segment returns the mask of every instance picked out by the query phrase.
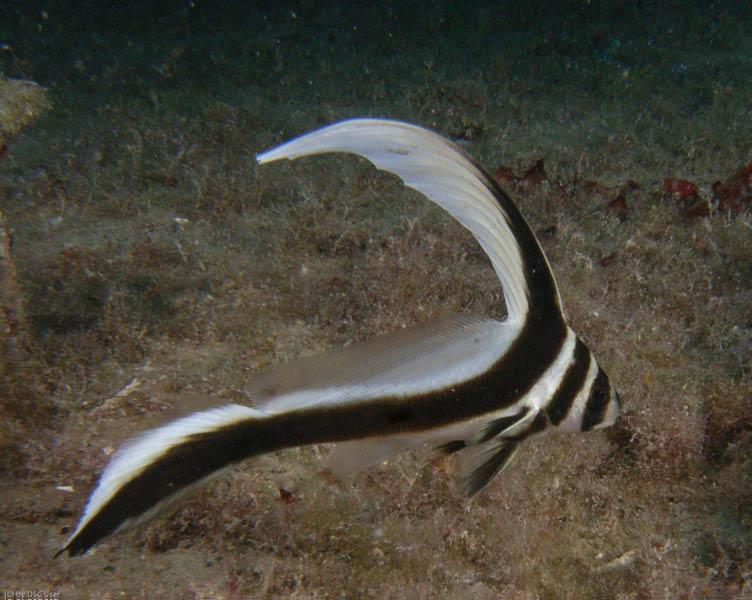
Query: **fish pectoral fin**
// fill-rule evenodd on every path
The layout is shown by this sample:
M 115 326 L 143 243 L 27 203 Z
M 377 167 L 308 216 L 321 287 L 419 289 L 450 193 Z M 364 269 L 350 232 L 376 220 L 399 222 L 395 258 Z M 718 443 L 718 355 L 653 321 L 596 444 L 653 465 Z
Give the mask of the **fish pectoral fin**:
M 369 466 L 377 464 L 392 456 L 415 447 L 423 443 L 424 439 L 419 439 L 415 436 L 390 436 L 381 438 L 370 438 L 337 443 L 333 452 L 329 455 L 327 463 L 327 470 L 338 479 L 342 480 Z
M 461 463 L 461 474 L 457 482 L 469 498 L 481 491 L 512 461 L 519 447 L 519 441 L 495 440 L 469 448 Z

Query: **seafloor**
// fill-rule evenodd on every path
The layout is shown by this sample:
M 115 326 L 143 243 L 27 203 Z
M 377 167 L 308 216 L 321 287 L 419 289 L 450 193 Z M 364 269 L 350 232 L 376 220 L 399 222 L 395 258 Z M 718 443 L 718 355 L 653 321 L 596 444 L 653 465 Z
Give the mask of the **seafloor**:
M 23 358 L 1 381 L 3 426 L 0 498 L 0 591 L 58 592 L 61 598 L 209 598 L 752 599 L 752 231 L 749 214 L 720 203 L 712 187 L 752 161 L 752 13 L 747 2 L 613 2 L 425 3 L 204 3 L 4 3 L 0 16 L 0 70 L 9 77 L 35 80 L 49 91 L 52 109 L 9 143 L 0 157 L 0 207 L 10 234 L 28 339 Z M 528 443 L 508 471 L 470 503 L 455 489 L 453 459 L 435 460 L 429 449 L 393 459 L 337 486 L 320 477 L 330 447 L 307 447 L 239 465 L 195 495 L 171 516 L 107 541 L 85 557 L 52 559 L 76 520 L 109 455 L 126 439 L 192 404 L 243 400 L 244 381 L 265 366 L 409 325 L 448 311 L 503 315 L 503 301 L 493 272 L 473 239 L 439 210 L 358 159 L 338 156 L 258 168 L 253 154 L 309 128 L 357 114 L 402 118 L 434 128 L 459 142 L 493 173 L 502 165 L 520 175 L 541 159 L 541 167 L 518 180 L 502 169 L 498 175 L 538 233 L 554 269 L 571 323 L 595 353 L 621 392 L 625 413 L 616 429 Z M 664 178 L 690 179 L 699 190 L 679 203 L 664 190 Z

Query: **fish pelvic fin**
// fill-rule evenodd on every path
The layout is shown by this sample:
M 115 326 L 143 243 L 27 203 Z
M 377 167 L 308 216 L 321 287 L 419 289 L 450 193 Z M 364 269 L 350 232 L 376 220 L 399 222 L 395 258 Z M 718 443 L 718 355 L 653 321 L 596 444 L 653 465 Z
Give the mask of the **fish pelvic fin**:
M 459 478 L 458 482 L 460 487 L 468 497 L 472 497 L 481 491 L 500 473 L 509 465 L 518 451 L 520 442 L 516 441 L 502 440 L 498 441 L 494 440 L 471 449 L 471 457 L 464 473 Z

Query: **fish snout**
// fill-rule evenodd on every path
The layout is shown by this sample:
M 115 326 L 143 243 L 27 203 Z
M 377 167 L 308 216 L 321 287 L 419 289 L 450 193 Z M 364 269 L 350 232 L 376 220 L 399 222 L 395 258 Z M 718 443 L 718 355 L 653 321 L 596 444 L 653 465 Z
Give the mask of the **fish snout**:
M 617 391 L 611 386 L 609 401 L 607 405 L 603 420 L 600 424 L 599 424 L 593 429 L 600 429 L 610 427 L 615 424 L 621 412 L 621 400 Z

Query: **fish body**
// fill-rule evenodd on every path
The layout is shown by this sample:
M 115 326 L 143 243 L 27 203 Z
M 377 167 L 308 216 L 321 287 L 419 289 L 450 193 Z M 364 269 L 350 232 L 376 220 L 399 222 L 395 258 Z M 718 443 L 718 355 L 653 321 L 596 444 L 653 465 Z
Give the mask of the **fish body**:
M 391 172 L 444 209 L 471 231 L 490 259 L 501 283 L 508 314 L 504 321 L 462 315 L 448 316 L 339 350 L 279 365 L 253 377 L 246 390 L 253 406 L 231 404 L 194 413 L 146 433 L 124 444 L 105 469 L 78 525 L 59 553 L 80 554 L 110 535 L 138 524 L 169 508 L 197 486 L 237 462 L 280 449 L 318 443 L 339 442 L 330 462 L 334 473 L 344 475 L 421 444 L 433 444 L 446 453 L 461 453 L 465 464 L 460 483 L 469 496 L 480 491 L 511 461 L 521 442 L 533 436 L 600 429 L 614 424 L 620 411 L 619 397 L 593 355 L 567 324 L 555 280 L 542 249 L 519 210 L 484 169 L 451 142 L 423 128 L 392 120 L 354 119 L 324 127 L 257 156 L 260 163 L 330 152 L 350 152 L 367 158 L 380 169 Z

